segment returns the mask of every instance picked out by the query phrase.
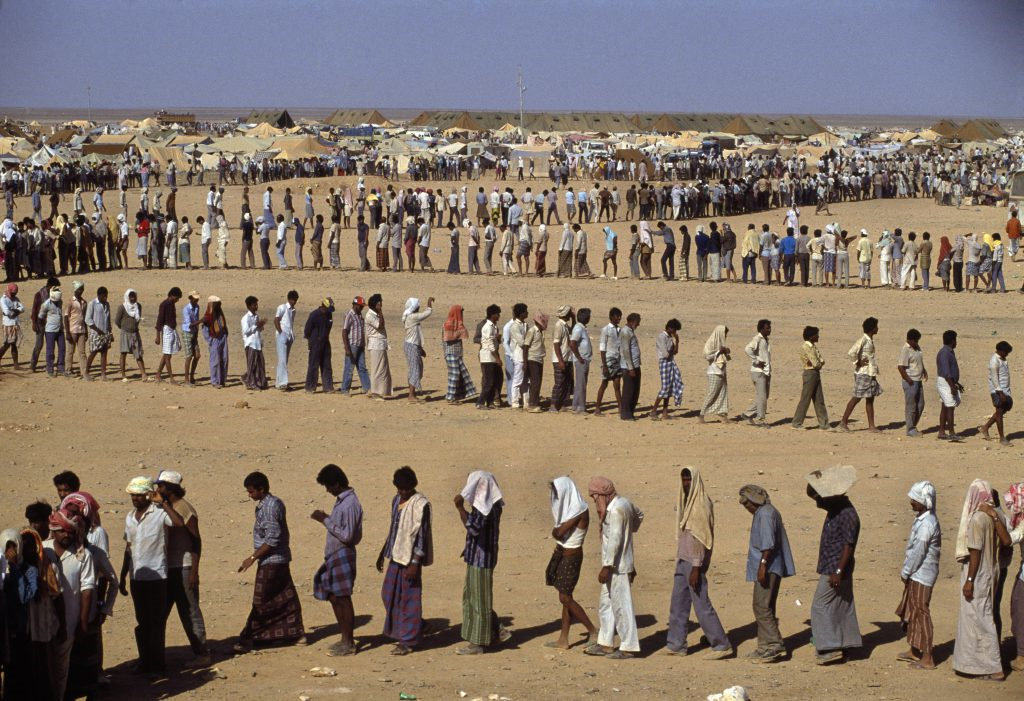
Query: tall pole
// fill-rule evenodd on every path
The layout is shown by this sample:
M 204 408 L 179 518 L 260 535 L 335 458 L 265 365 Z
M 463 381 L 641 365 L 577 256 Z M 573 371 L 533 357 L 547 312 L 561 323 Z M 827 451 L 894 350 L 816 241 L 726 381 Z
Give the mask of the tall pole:
M 88 107 L 88 119 L 91 123 L 92 120 L 91 107 L 91 86 L 87 85 Z
M 520 119 L 519 118 L 520 136 L 525 144 L 524 117 L 524 95 L 526 91 L 526 87 L 523 81 L 521 66 L 517 66 L 517 85 L 519 93 Z

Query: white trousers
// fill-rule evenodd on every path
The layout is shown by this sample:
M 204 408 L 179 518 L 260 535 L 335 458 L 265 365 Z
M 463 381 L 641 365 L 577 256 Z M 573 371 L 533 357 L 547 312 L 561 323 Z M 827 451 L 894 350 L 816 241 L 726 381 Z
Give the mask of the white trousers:
M 521 388 L 523 383 L 525 363 L 521 361 L 513 361 L 513 366 L 509 396 L 509 402 L 512 407 L 517 407 L 522 399 Z
M 891 284 L 891 261 L 887 259 L 880 259 L 880 281 L 883 286 L 887 286 Z
M 901 269 L 901 289 L 908 288 L 906 287 L 914 288 L 916 284 L 916 277 L 917 267 L 914 263 L 906 261 L 906 258 Z
M 620 639 L 619 650 L 636 653 L 640 651 L 636 621 L 633 607 L 629 577 L 625 574 L 612 574 L 608 583 L 601 586 L 598 611 L 600 629 L 597 644 L 610 648 L 614 647 L 614 639 L 617 631 Z

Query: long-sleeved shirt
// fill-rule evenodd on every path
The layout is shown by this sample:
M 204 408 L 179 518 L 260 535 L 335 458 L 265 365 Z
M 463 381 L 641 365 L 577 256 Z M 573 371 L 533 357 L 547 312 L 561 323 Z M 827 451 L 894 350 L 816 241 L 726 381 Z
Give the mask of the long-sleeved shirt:
M 764 337 L 761 333 L 757 333 L 744 349 L 746 354 L 752 363 L 750 370 L 753 373 L 762 373 L 767 376 L 771 376 L 771 370 L 770 347 L 768 339 Z
M 0 312 L 2 312 L 2 326 L 17 326 L 20 316 L 25 311 L 25 307 L 20 301 L 15 298 L 11 298 L 6 296 L 0 297 Z
M 429 307 L 421 311 L 410 313 L 406 318 L 404 322 L 405 332 L 405 342 L 423 347 L 424 343 L 421 323 L 432 315 L 432 308 Z M 368 344 L 368 348 L 373 349 L 375 348 Z
M 825 364 L 817 345 L 809 341 L 804 341 L 799 354 L 802 370 L 819 370 Z
M 361 505 L 353 489 L 347 489 L 338 495 L 330 514 L 323 522 L 327 532 L 324 554 L 326 558 L 335 552 L 343 548 L 353 548 L 361 542 L 363 513 Z
M 644 515 L 631 502 L 621 495 L 616 495 L 608 505 L 606 515 L 601 530 L 601 551 L 602 565 L 614 568 L 617 574 L 628 574 L 634 572 L 633 534 L 640 528 Z
M 308 318 L 304 327 L 304 337 L 312 348 L 325 344 L 329 344 L 329 337 L 333 322 L 332 315 L 325 308 L 321 307 L 311 313 Z
M 111 330 L 111 318 L 109 304 L 106 302 L 100 302 L 98 298 L 90 301 L 86 309 L 85 318 L 85 322 L 86 328 L 91 329 L 94 327 L 101 333 L 109 334 Z
M 258 326 L 259 318 L 258 314 L 248 310 L 241 320 L 241 327 L 244 348 L 251 348 L 255 350 L 262 350 L 262 341 L 261 332 Z
M 371 309 L 367 311 L 364 322 L 366 334 L 366 350 L 387 350 L 388 344 L 386 329 L 382 317 L 375 311 Z
M 503 504 L 499 503 L 493 506 L 487 516 L 475 510 L 471 510 L 465 523 L 466 533 L 466 541 L 462 556 L 465 563 L 478 568 L 492 569 L 496 566 L 498 557 L 500 522 Z
M 876 377 L 878 373 L 877 361 L 874 342 L 871 336 L 864 334 L 848 351 L 848 357 L 855 365 L 855 374 L 864 374 L 872 377 Z M 865 362 L 862 366 L 856 367 L 859 360 L 864 360 Z
M 422 563 L 433 550 L 432 542 L 431 505 L 428 503 L 424 505 L 420 526 L 413 541 L 411 550 L 412 560 L 417 563 Z M 400 497 L 396 496 L 392 500 L 391 515 L 391 520 L 388 538 L 385 544 L 384 551 L 385 558 L 392 559 L 401 516 L 400 503 Z
M 606 359 L 618 359 L 620 356 L 620 331 L 619 327 L 609 322 L 602 330 L 599 339 L 599 350 L 605 353 Z
M 165 299 L 159 306 L 155 328 L 161 334 L 165 326 L 171 329 L 175 329 L 177 325 L 175 304 L 172 299 Z
M 291 559 L 289 530 L 287 525 L 285 505 L 279 498 L 271 494 L 267 494 L 258 503 L 255 510 L 255 522 L 253 530 L 253 544 L 254 550 L 265 545 L 269 546 L 269 551 L 260 560 L 260 565 L 275 564 L 287 564 Z
M 40 307 L 37 316 L 43 331 L 51 333 L 58 333 L 63 331 L 61 308 L 60 304 L 47 299 Z
M 200 316 L 200 312 L 198 304 L 193 304 L 191 301 L 183 307 L 182 333 L 195 333 L 198 326 Z
M 628 370 L 639 369 L 641 365 L 641 360 L 640 347 L 634 329 L 627 325 L 621 328 L 619 339 L 620 341 L 622 367 Z
M 914 520 L 906 546 L 905 560 L 901 570 L 901 577 L 917 582 L 925 586 L 933 586 L 937 579 L 941 548 L 941 530 L 934 511 L 924 511 Z
M 787 577 L 796 574 L 796 570 L 786 531 L 780 513 L 772 504 L 766 503 L 758 508 L 753 517 L 750 534 L 746 572 L 746 581 L 756 581 L 762 552 L 768 550 L 772 550 L 772 555 L 766 566 L 766 573 Z
M 479 356 L 481 363 L 495 363 L 499 362 L 498 349 L 498 341 L 499 333 L 497 325 L 492 321 L 488 319 L 481 328 L 481 340 Z
M 1010 395 L 1010 375 L 1007 361 L 996 353 L 994 353 L 988 364 L 988 380 L 990 393 L 1002 392 L 1003 394 Z

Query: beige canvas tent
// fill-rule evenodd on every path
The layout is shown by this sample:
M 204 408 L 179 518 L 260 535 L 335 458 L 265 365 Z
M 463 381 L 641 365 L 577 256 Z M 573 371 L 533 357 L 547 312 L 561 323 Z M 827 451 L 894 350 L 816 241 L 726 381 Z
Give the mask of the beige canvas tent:
M 283 129 L 276 128 L 265 122 L 262 122 L 251 129 L 243 130 L 245 135 L 258 138 L 271 138 L 279 136 L 285 133 Z

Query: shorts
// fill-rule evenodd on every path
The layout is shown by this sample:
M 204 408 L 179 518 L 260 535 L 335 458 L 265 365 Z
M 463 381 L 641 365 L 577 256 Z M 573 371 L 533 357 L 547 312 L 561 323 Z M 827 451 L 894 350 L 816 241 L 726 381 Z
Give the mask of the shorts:
M 603 260 L 616 260 L 617 256 L 617 248 L 612 250 L 606 250 L 603 257 Z
M 991 397 L 993 405 L 996 409 L 1000 409 L 1005 413 L 1009 412 L 1012 408 L 1013 404 L 1012 396 L 1004 394 L 1004 400 L 1000 401 L 998 393 L 992 393 Z
M 181 334 L 182 342 L 182 350 L 186 358 L 195 354 L 198 342 L 197 334 L 183 331 Z
M 943 406 L 947 408 L 954 408 L 960 405 L 961 399 L 959 393 L 954 394 L 953 389 L 943 377 L 938 377 L 936 383 L 938 393 Z
M 616 357 L 606 357 L 604 365 L 608 369 L 602 368 L 602 379 L 608 381 L 621 377 L 623 373 L 620 364 L 620 358 Z

